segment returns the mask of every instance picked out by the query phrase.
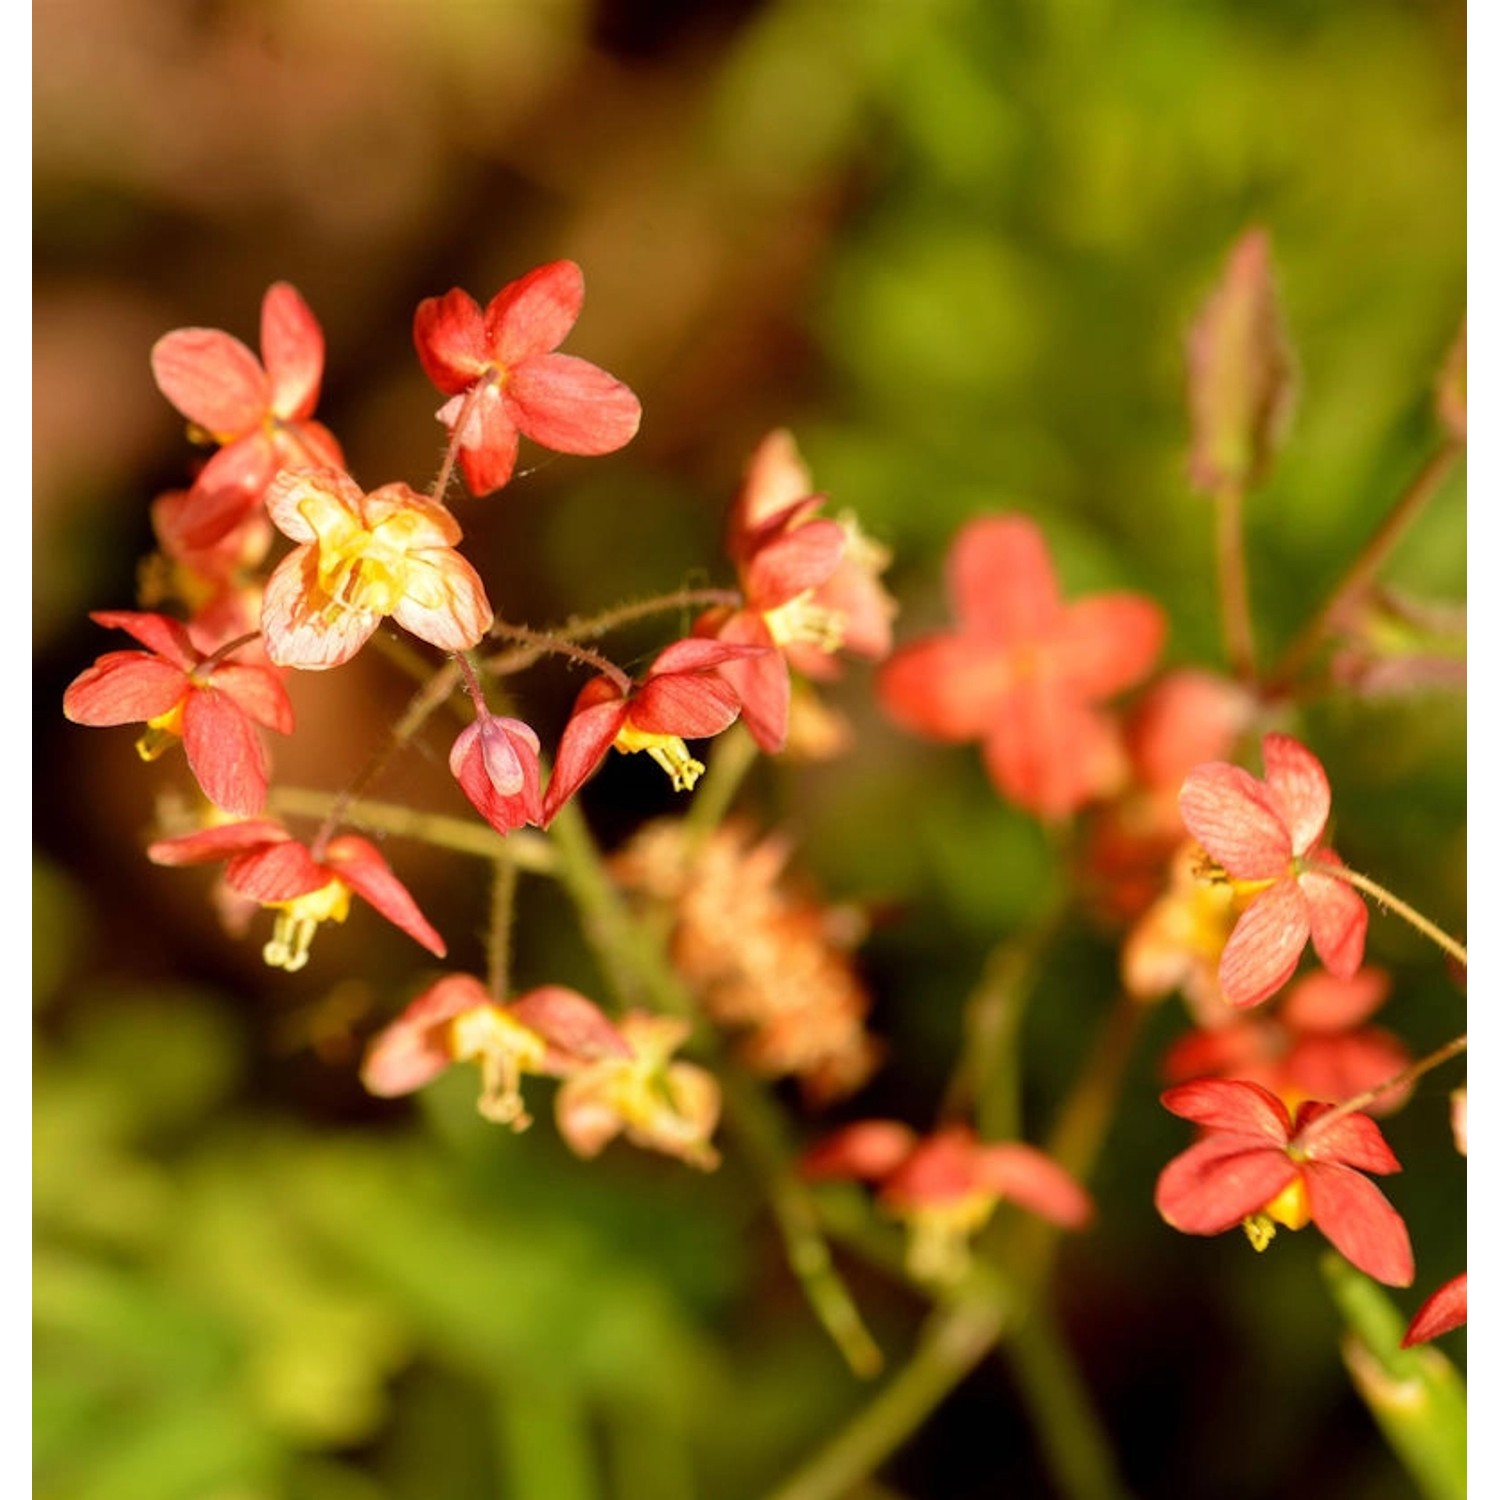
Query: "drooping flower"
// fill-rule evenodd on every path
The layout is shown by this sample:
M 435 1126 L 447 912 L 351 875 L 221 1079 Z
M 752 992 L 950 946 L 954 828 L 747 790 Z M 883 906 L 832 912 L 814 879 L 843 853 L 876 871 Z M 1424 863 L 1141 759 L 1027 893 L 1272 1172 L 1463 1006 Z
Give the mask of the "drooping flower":
M 558 746 L 555 767 L 545 795 L 543 823 L 550 823 L 558 810 L 596 769 L 612 746 L 625 754 L 645 750 L 669 773 L 675 790 L 690 790 L 706 768 L 689 754 L 684 740 L 711 737 L 728 727 L 740 713 L 739 696 L 718 670 L 728 661 L 757 653 L 764 648 L 691 638 L 672 643 L 657 656 L 642 681 L 627 690 L 609 675 L 594 678 L 581 689 Z
M 159 338 L 151 353 L 152 370 L 159 388 L 205 439 L 220 446 L 196 481 L 179 527 L 187 543 L 195 548 L 208 548 L 245 519 L 281 468 L 345 466 L 340 445 L 326 427 L 310 419 L 319 395 L 324 363 L 323 331 L 295 287 L 281 281 L 268 288 L 261 309 L 261 348 L 264 364 L 240 340 L 218 329 L 180 328 Z
M 1467 1320 L 1467 1275 L 1465 1271 L 1439 1287 L 1422 1305 L 1413 1318 L 1401 1342 L 1401 1347 L 1408 1348 L 1427 1342 L 1465 1324 Z
M 1019 515 L 999 515 L 971 521 L 956 537 L 949 559 L 948 582 L 957 629 L 935 633 L 898 648 L 876 677 L 880 702 L 896 724 L 947 742 L 981 741 L 986 767 L 1001 795 L 1043 818 L 1061 818 L 1119 783 L 1124 774 L 1123 754 L 1113 725 L 1098 708 L 1102 701 L 1140 681 L 1156 659 L 1166 630 L 1162 611 L 1145 596 L 1123 593 L 1094 596 L 1071 603 L 1062 601 L 1042 533 L 1031 520 Z
M 225 811 L 248 817 L 262 809 L 267 791 L 268 762 L 257 724 L 287 735 L 294 728 L 293 707 L 274 668 L 227 659 L 215 660 L 196 643 L 192 628 L 160 614 L 101 610 L 90 617 L 105 628 L 124 630 L 148 649 L 108 652 L 72 682 L 64 694 L 64 713 L 73 722 L 100 727 L 143 722 L 147 728 L 135 745 L 143 760 L 154 760 L 180 739 L 193 775 L 206 796 Z
M 458 734 L 450 754 L 450 770 L 473 805 L 501 835 L 528 824 L 542 823 L 539 756 L 540 744 L 535 732 L 521 720 L 485 714 Z
M 1394 1034 L 1362 1024 L 1384 1001 L 1390 990 L 1390 977 L 1382 970 L 1367 967 L 1346 981 L 1325 973 L 1311 973 L 1292 985 L 1275 1011 L 1227 1012 L 1229 1023 L 1195 1030 L 1173 1045 L 1162 1060 L 1162 1074 L 1171 1083 L 1209 1075 L 1257 1082 L 1277 1095 L 1291 1109 L 1306 1100 L 1343 1100 L 1368 1091 L 1395 1077 L 1412 1062 L 1408 1049 Z M 1410 1095 L 1410 1085 L 1384 1091 L 1365 1111 L 1373 1116 L 1394 1113 Z
M 629 1056 L 603 1057 L 569 1076 L 558 1091 L 555 1108 L 558 1128 L 573 1152 L 591 1159 L 622 1131 L 630 1143 L 671 1156 L 707 1171 L 719 1165 L 719 1154 L 709 1142 L 720 1114 L 720 1089 L 717 1079 L 703 1067 L 671 1057 L 689 1036 L 690 1024 L 681 1018 L 636 1011 L 622 1017 L 619 1029 L 629 1045 Z
M 1241 768 L 1219 761 L 1195 768 L 1184 781 L 1178 801 L 1184 821 L 1196 839 L 1233 880 L 1260 885 L 1236 926 L 1221 956 L 1219 975 L 1225 998 L 1231 1005 L 1248 1006 L 1265 1000 L 1289 980 L 1309 937 L 1326 968 L 1339 978 L 1350 979 L 1362 963 L 1369 914 L 1357 892 L 1329 871 L 1343 867 L 1337 855 L 1321 843 L 1331 804 L 1331 792 L 1322 764 L 1301 744 L 1285 735 L 1267 734 L 1261 742 L 1267 777 L 1263 782 Z
M 504 1003 L 497 1002 L 481 982 L 469 974 L 448 975 L 427 988 L 370 1042 L 361 1070 L 363 1085 L 376 1096 L 395 1097 L 420 1089 L 454 1062 L 477 1061 L 481 1069 L 482 1089 L 477 1109 L 486 1119 L 522 1131 L 532 1123 L 519 1091 L 525 1073 L 564 1077 L 603 1059 L 629 1059 L 631 1045 L 593 1002 L 569 988 L 554 985 L 538 987 Z
M 520 434 L 562 454 L 596 455 L 616 451 L 634 438 L 641 416 L 638 399 L 622 382 L 586 360 L 554 352 L 571 330 L 581 311 L 585 286 L 580 268 L 571 261 L 557 261 L 539 268 L 503 288 L 483 310 L 460 288 L 418 304 L 413 339 L 425 373 L 450 400 L 436 414 L 452 435 L 462 417 L 459 462 L 470 490 L 477 497 L 501 488 L 512 476 Z
M 278 566 L 266 586 L 261 623 L 269 657 L 281 665 L 316 671 L 342 665 L 354 656 L 387 615 L 420 639 L 451 653 L 475 646 L 494 618 L 478 573 L 454 548 L 463 533 L 446 507 L 397 482 L 364 494 L 349 476 L 331 469 L 290 471 L 279 476 L 267 491 L 266 504 L 274 524 L 299 545 Z
M 1082 1229 L 1094 1215 L 1090 1194 L 1062 1167 L 1038 1149 L 1016 1142 L 985 1143 L 966 1125 L 947 1126 L 924 1138 L 897 1120 L 866 1120 L 843 1128 L 803 1154 L 801 1173 L 812 1180 L 852 1177 L 878 1183 L 880 1206 L 909 1226 L 908 1264 L 913 1276 L 930 1281 L 952 1281 L 968 1266 L 970 1240 L 988 1221 L 1001 1201 L 1009 1201 L 1067 1229 Z
M 226 861 L 225 882 L 231 890 L 277 912 L 273 936 L 262 951 L 267 964 L 294 972 L 306 964 L 310 944 L 321 922 L 344 922 L 354 894 L 360 896 L 388 920 L 439 958 L 446 955 L 446 945 L 372 843 L 356 834 L 333 838 L 319 857 L 276 822 L 268 819 L 248 819 L 158 841 L 148 846 L 147 855 L 154 863 L 174 867 Z
M 1156 1207 L 1168 1224 L 1188 1234 L 1215 1235 L 1241 1224 L 1257 1250 L 1267 1247 L 1279 1224 L 1296 1231 L 1311 1221 L 1351 1264 L 1387 1285 L 1410 1286 L 1415 1271 L 1405 1222 L 1364 1172 L 1393 1173 L 1401 1168 L 1372 1118 L 1358 1113 L 1338 1116 L 1322 1127 L 1319 1119 L 1334 1112 L 1332 1104 L 1308 1101 L 1299 1106 L 1294 1119 L 1280 1099 L 1259 1084 L 1242 1080 L 1201 1079 L 1166 1090 L 1161 1101 L 1168 1110 L 1203 1127 L 1203 1137 L 1161 1172 L 1155 1194 Z

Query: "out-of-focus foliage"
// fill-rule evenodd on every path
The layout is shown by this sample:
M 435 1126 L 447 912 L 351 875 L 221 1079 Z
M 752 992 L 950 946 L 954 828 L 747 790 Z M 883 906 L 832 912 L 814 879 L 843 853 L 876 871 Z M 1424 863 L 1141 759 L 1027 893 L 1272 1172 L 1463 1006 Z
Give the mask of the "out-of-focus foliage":
M 943 620 L 941 557 L 962 521 L 1004 507 L 1039 519 L 1068 594 L 1118 587 L 1152 592 L 1171 616 L 1170 661 L 1220 664 L 1210 511 L 1188 485 L 1183 339 L 1240 231 L 1265 227 L 1302 383 L 1294 424 L 1248 514 L 1251 597 L 1265 660 L 1292 639 L 1437 441 L 1433 386 L 1464 314 L 1464 8 L 1454 0 L 1239 4 L 1232 0 L 763 0 L 702 7 L 609 0 L 517 4 L 75 0 L 34 9 L 34 620 L 36 635 L 35 1486 L 49 1500 L 733 1500 L 767 1490 L 866 1399 L 808 1313 L 754 1179 L 734 1152 L 714 1177 L 615 1147 L 588 1164 L 561 1149 L 540 1083 L 537 1126 L 519 1139 L 477 1120 L 472 1077 L 447 1077 L 417 1105 L 375 1105 L 357 1087 L 358 1046 L 432 977 L 403 937 L 358 924 L 320 936 L 304 975 L 273 974 L 212 920 L 207 875 L 152 869 L 139 852 L 182 767 L 137 764 L 127 732 L 65 725 L 61 688 L 107 646 L 87 610 L 131 607 L 149 500 L 187 475 L 181 424 L 149 382 L 148 348 L 169 327 L 226 327 L 250 341 L 264 287 L 284 277 L 304 292 L 329 336 L 323 406 L 361 484 L 431 481 L 442 440 L 408 332 L 416 301 L 460 284 L 482 300 L 531 267 L 565 255 L 584 266 L 589 298 L 570 349 L 627 379 L 646 412 L 638 441 L 609 459 L 522 457 L 533 471 L 495 499 L 461 506 L 467 542 L 505 616 L 537 624 L 689 582 L 729 580 L 720 527 L 744 457 L 770 427 L 793 429 L 819 487 L 892 550 L 902 638 Z M 1185 1023 L 1167 1006 L 1151 1017 L 1098 1173 L 1099 1227 L 1065 1249 L 1057 1305 L 1135 1494 L 1168 1497 L 1305 1493 L 1402 1500 L 1411 1485 L 1350 1388 L 1311 1235 L 1284 1235 L 1261 1257 L 1236 1236 L 1189 1241 L 1160 1223 L 1149 1190 L 1185 1134 L 1157 1105 L 1154 1059 Z M 866 903 L 875 927 L 861 957 L 890 1061 L 850 1110 L 930 1122 L 959 1041 L 960 1008 L 992 946 L 1047 915 L 1065 883 L 1056 847 L 1032 820 L 998 802 L 972 751 L 916 742 L 875 718 L 860 669 L 834 691 L 860 737 L 845 761 L 759 770 L 747 790 L 837 898 Z M 1372 700 L 1343 692 L 1310 709 L 1306 731 L 1333 779 L 1339 851 L 1456 930 L 1465 916 L 1465 708 L 1454 693 Z M 1046 1489 L 1004 1366 L 991 1361 L 884 1471 L 912 1499 Z M 1030 1137 L 1043 1138 L 1116 987 L 1113 936 L 1074 922 L 1048 951 L 1020 1040 L 1017 1107 Z M 409 691 L 379 660 L 293 684 L 300 732 L 274 749 L 281 781 L 335 789 L 355 776 Z M 1423 1286 L 1462 1266 L 1464 1181 L 1437 1086 L 1389 1125 Z M 1384 1020 L 1421 1053 L 1462 1026 L 1462 1003 L 1420 940 L 1377 914 L 1369 951 L 1397 980 Z M 1447 484 L 1382 575 L 1406 599 L 1456 605 L 1464 596 L 1464 485 Z M 385 849 L 466 966 L 482 972 L 483 892 L 474 868 L 393 839 Z M 522 883 L 515 978 L 603 991 L 556 889 Z M 606 843 L 669 803 L 654 768 L 616 757 L 584 799 Z M 850 1283 L 894 1365 L 910 1347 L 925 1307 L 858 1265 Z M 436 731 L 382 781 L 379 794 L 462 810 L 442 781 L 448 745 Z M 524 707 L 554 732 L 579 680 L 559 669 Z

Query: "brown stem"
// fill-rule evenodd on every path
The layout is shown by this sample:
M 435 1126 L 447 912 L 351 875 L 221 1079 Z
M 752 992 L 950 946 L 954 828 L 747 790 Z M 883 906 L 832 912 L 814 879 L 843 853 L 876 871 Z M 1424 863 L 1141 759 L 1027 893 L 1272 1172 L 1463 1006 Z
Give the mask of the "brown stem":
M 1217 490 L 1214 497 L 1217 569 L 1221 609 L 1221 622 L 1229 664 L 1236 678 L 1245 683 L 1255 682 L 1254 644 L 1243 533 L 1243 490 L 1238 483 L 1226 483 Z
M 517 640 L 540 651 L 563 655 L 588 665 L 609 678 L 620 690 L 623 695 L 629 695 L 634 685 L 628 674 L 601 654 L 552 634 L 530 630 L 526 627 L 511 625 L 497 619 L 490 627 L 490 635 Z
M 1406 1087 L 1437 1067 L 1467 1050 L 1467 1034 L 1453 1039 L 1432 1053 L 1376 1086 L 1342 1102 L 1333 1109 L 1319 1116 L 1299 1135 L 1297 1144 L 1304 1147 L 1338 1120 L 1366 1109 L 1384 1095 Z
M 1381 905 L 1391 910 L 1440 947 L 1467 969 L 1467 948 L 1411 906 L 1368 877 L 1341 865 L 1319 863 L 1316 868 L 1318 872 L 1340 880 L 1369 895 Z
M 486 381 L 482 378 L 469 389 L 452 430 L 442 465 L 429 493 L 431 499 L 441 503 L 446 494 L 461 445 L 461 440 L 473 410 L 486 385 Z

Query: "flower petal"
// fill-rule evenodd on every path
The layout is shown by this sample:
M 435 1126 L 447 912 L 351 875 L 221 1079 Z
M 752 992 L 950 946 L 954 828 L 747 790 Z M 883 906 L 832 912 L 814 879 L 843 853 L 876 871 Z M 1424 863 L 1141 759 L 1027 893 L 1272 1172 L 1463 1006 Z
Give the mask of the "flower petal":
M 997 715 L 983 743 L 985 766 L 1003 797 L 1043 819 L 1063 819 L 1106 791 L 1125 773 L 1123 750 L 1113 722 L 1107 716 L 1091 708 L 1055 678 L 1030 678 L 1019 683 L 1007 703 L 1005 712 Z
M 1046 541 L 1039 527 L 1027 517 L 1009 514 L 982 517 L 966 524 L 954 540 L 948 559 L 948 588 L 954 612 L 963 629 L 992 642 L 1013 646 L 1050 637 L 1059 622 L 1062 605 Z
M 63 711 L 68 720 L 95 728 L 145 722 L 166 714 L 190 692 L 191 684 L 183 669 L 146 652 L 132 650 L 107 653 L 77 677 L 64 692 Z
M 268 658 L 278 666 L 325 671 L 352 659 L 378 627 L 382 616 L 371 611 L 354 609 L 336 603 L 323 592 L 317 580 L 317 546 L 299 547 L 282 560 L 266 585 L 262 602 L 261 626 Z
M 544 827 L 550 823 L 558 811 L 598 767 L 626 720 L 627 706 L 622 696 L 609 701 L 592 701 L 580 711 L 577 705 L 559 741 L 554 768 L 545 794 L 542 822 Z M 595 679 L 611 686 L 606 679 Z
M 584 278 L 580 267 L 568 259 L 543 265 L 507 285 L 490 301 L 483 318 L 489 347 L 496 362 L 508 369 L 557 348 L 579 318 L 584 298 Z
M 464 391 L 482 376 L 492 360 L 483 315 L 476 301 L 462 289 L 454 288 L 441 297 L 424 299 L 418 306 L 414 318 L 413 335 L 416 352 L 427 377 L 445 394 L 456 395 Z
M 1292 840 L 1280 806 L 1266 785 L 1241 768 L 1222 762 L 1212 762 L 1193 768 L 1184 781 L 1179 794 L 1179 811 L 1187 828 L 1210 855 L 1233 877 L 1250 880 L 1271 879 L 1284 873 L 1292 855 Z
M 261 309 L 261 349 L 268 380 L 270 409 L 283 420 L 300 420 L 309 417 L 318 400 L 325 355 L 323 331 L 299 291 L 288 282 L 276 282 L 266 292 Z
M 1330 973 L 1341 979 L 1351 979 L 1358 971 L 1363 961 L 1369 915 L 1363 899 L 1351 886 L 1335 877 L 1309 872 L 1301 875 L 1297 882 L 1306 900 L 1314 949 Z
M 631 725 L 647 733 L 673 735 L 686 739 L 706 738 L 716 735 L 733 723 L 740 711 L 740 701 L 735 687 L 720 674 L 723 668 L 705 672 L 671 672 L 648 676 L 629 703 L 627 718 Z
M 1467 1320 L 1467 1276 L 1465 1271 L 1440 1287 L 1422 1304 L 1402 1339 L 1402 1347 L 1407 1348 L 1427 1342 L 1464 1324 Z
M 269 381 L 258 359 L 240 340 L 218 329 L 186 328 L 164 334 L 153 347 L 150 358 L 153 375 L 160 390 L 182 414 L 224 443 L 258 425 L 269 408 Z
M 290 834 L 278 823 L 270 819 L 253 818 L 234 823 L 219 824 L 187 834 L 153 842 L 147 849 L 147 856 L 153 863 L 173 867 L 207 863 L 234 857 L 263 845 L 275 845 L 292 842 Z
M 1070 1173 L 1044 1153 L 1022 1143 L 1002 1143 L 982 1147 L 978 1154 L 977 1181 L 1000 1196 L 1065 1228 L 1081 1228 L 1091 1220 L 1094 1210 L 1092 1198 Z
M 1259 1004 L 1278 991 L 1291 977 L 1309 937 L 1308 903 L 1297 881 L 1281 879 L 1257 896 L 1240 918 L 1221 955 L 1218 973 L 1224 999 L 1230 1005 L 1243 1007 Z
M 1214 1132 L 1229 1132 L 1284 1146 L 1291 1136 L 1292 1122 L 1284 1104 L 1267 1088 L 1249 1081 L 1228 1079 L 1199 1079 L 1165 1090 L 1160 1101 L 1171 1112 Z
M 1381 969 L 1371 966 L 1344 980 L 1327 973 L 1312 972 L 1298 981 L 1289 991 L 1280 1011 L 1280 1019 L 1287 1027 L 1300 1032 L 1338 1033 L 1347 1031 L 1369 1018 L 1387 998 L 1391 985 L 1390 975 Z
M 356 835 L 345 835 L 330 842 L 325 860 L 327 867 L 382 915 L 438 958 L 446 956 L 446 943 L 423 915 L 408 891 L 395 875 L 373 844 Z
M 1276 801 L 1290 835 L 1293 854 L 1302 855 L 1313 847 L 1326 825 L 1331 803 L 1331 791 L 1322 765 L 1308 749 L 1290 737 L 1275 733 L 1263 736 L 1262 749 L 1267 784 Z
M 1414 1278 L 1414 1260 L 1408 1233 L 1402 1218 L 1376 1186 L 1354 1169 L 1332 1163 L 1308 1162 L 1303 1169 L 1312 1221 L 1350 1263 L 1376 1280 L 1391 1286 L 1409 1286 Z
M 279 673 L 273 668 L 228 660 L 215 667 L 212 674 L 212 685 L 227 695 L 254 721 L 281 734 L 291 734 L 295 727 L 293 707 Z
M 1401 1166 L 1376 1123 L 1366 1115 L 1358 1113 L 1335 1116 L 1325 1124 L 1318 1124 L 1322 1117 L 1331 1114 L 1335 1106 L 1321 1101 L 1307 1101 L 1299 1108 L 1295 1129 L 1294 1143 L 1307 1159 L 1342 1164 L 1367 1172 L 1386 1174 L 1401 1171 Z
M 494 617 L 479 575 L 469 563 L 452 549 L 433 549 L 418 557 L 407 558 L 409 592 L 398 601 L 392 617 L 412 634 L 446 651 L 455 652 L 472 648 L 486 634 Z
M 1247 1137 L 1215 1135 L 1197 1143 L 1168 1164 L 1159 1176 L 1154 1203 L 1166 1223 L 1187 1234 L 1214 1235 L 1234 1226 L 1250 1214 L 1260 1210 L 1298 1177 L 1298 1169 L 1283 1150 L 1267 1145 L 1250 1145 Z
M 598 455 L 613 452 L 631 442 L 640 427 L 641 403 L 628 386 L 595 365 L 574 356 L 551 354 L 528 360 L 513 370 L 503 394 L 515 427 L 532 440 L 557 452 L 581 455 Z
M 917 1144 L 917 1134 L 908 1125 L 892 1120 L 868 1120 L 855 1123 L 836 1131 L 803 1153 L 798 1165 L 799 1174 L 810 1180 L 851 1177 L 874 1181 L 885 1178 L 909 1156 Z
M 190 769 L 203 792 L 218 807 L 242 817 L 258 814 L 265 802 L 268 780 L 267 754 L 253 722 L 231 698 L 211 685 L 190 693 L 184 706 L 182 738 Z
M 1135 685 L 1151 670 L 1159 655 L 1166 636 L 1166 617 L 1160 606 L 1142 595 L 1120 593 L 1089 597 L 1064 607 L 1045 652 L 1050 667 L 1078 693 L 1091 700 L 1111 696 Z
M 402 1013 L 371 1040 L 359 1074 L 366 1090 L 382 1098 L 407 1094 L 425 1085 L 452 1062 L 451 1042 L 447 1023 L 462 1013 L 494 1003 L 485 987 L 473 975 L 446 975 L 412 1001 Z
M 1015 677 L 1007 651 L 979 637 L 949 632 L 930 635 L 898 648 L 880 668 L 875 681 L 878 702 L 889 718 L 901 728 L 942 741 L 957 743 L 982 738 L 1008 713 L 1015 689 Z
M 634 1053 L 628 1041 L 593 1001 L 566 986 L 550 985 L 536 988 L 510 1001 L 504 1008 L 522 1024 L 548 1042 L 550 1054 L 544 1061 L 544 1070 L 558 1077 L 575 1070 L 584 1063 L 604 1058 L 629 1059 Z

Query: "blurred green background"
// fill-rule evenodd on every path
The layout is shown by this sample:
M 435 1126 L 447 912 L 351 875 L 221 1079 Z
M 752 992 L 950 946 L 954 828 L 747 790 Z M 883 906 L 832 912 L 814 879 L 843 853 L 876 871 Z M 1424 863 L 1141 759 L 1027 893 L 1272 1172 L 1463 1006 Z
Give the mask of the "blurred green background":
M 531 470 L 495 499 L 455 505 L 499 611 L 535 625 L 689 582 L 729 582 L 718 539 L 742 462 L 768 428 L 791 427 L 820 487 L 892 550 L 903 638 L 945 619 L 940 563 L 956 526 L 978 512 L 1016 507 L 1040 519 L 1067 590 L 1148 590 L 1171 615 L 1168 662 L 1221 664 L 1208 508 L 1185 484 L 1182 337 L 1235 235 L 1254 222 L 1270 229 L 1303 395 L 1283 461 L 1248 509 L 1251 591 L 1265 654 L 1288 641 L 1435 444 L 1430 382 L 1465 307 L 1465 7 L 1456 1 L 746 0 L 511 0 L 44 0 L 34 8 L 35 1493 L 47 1500 L 732 1500 L 764 1491 L 867 1399 L 809 1315 L 752 1178 L 733 1157 L 711 1178 L 618 1145 L 593 1165 L 572 1160 L 546 1120 L 519 1139 L 476 1118 L 472 1077 L 448 1078 L 415 1103 L 376 1104 L 355 1078 L 361 1041 L 431 975 L 410 943 L 365 913 L 319 938 L 303 974 L 272 973 L 214 923 L 205 875 L 152 868 L 140 851 L 181 764 L 139 765 L 127 730 L 85 731 L 61 719 L 62 688 L 114 640 L 87 622 L 88 609 L 132 607 L 150 500 L 187 477 L 182 423 L 150 383 L 149 345 L 174 326 L 226 327 L 253 344 L 265 286 L 295 282 L 323 322 L 330 348 L 321 409 L 362 483 L 429 483 L 442 455 L 436 405 L 409 345 L 415 302 L 459 284 L 482 300 L 531 267 L 566 255 L 584 266 L 589 302 L 568 348 L 627 380 L 646 411 L 637 442 L 604 460 L 529 455 Z M 1312 1231 L 1254 1257 L 1239 1236 L 1194 1241 L 1167 1231 L 1149 1204 L 1155 1174 L 1187 1136 L 1157 1105 L 1153 1057 L 1186 1023 L 1176 1002 L 1155 1014 L 1097 1178 L 1100 1224 L 1065 1250 L 1056 1303 L 1134 1493 L 1148 1497 L 1413 1494 L 1346 1381 Z M 961 1003 L 990 948 L 1043 911 L 1061 875 L 1036 825 L 996 800 L 973 753 L 905 739 L 871 712 L 865 670 L 835 690 L 860 739 L 836 764 L 759 767 L 745 794 L 831 894 L 881 913 L 860 960 L 892 1060 L 865 1093 L 798 1134 L 874 1112 L 930 1123 L 955 1050 Z M 1460 697 L 1320 703 L 1301 725 L 1333 776 L 1339 851 L 1457 931 L 1465 928 L 1465 713 Z M 989 1361 L 881 1474 L 912 1500 L 1052 1493 L 1003 1362 Z M 1049 958 L 1023 1037 L 1028 1135 L 1042 1138 L 1115 985 L 1113 936 L 1079 928 Z M 356 773 L 408 691 L 373 654 L 294 688 L 300 732 L 275 750 L 284 781 L 335 789 Z M 1447 1131 L 1446 1073 L 1390 1124 L 1420 1276 L 1403 1309 L 1464 1266 L 1464 1173 Z M 1377 916 L 1369 954 L 1398 977 L 1384 1021 L 1420 1050 L 1460 1030 L 1463 1004 L 1428 948 Z M 393 839 L 387 852 L 449 939 L 455 967 L 481 967 L 485 895 L 475 870 Z M 1416 596 L 1464 599 L 1464 483 L 1450 480 L 1391 562 L 1388 579 Z M 557 892 L 523 881 L 516 981 L 600 987 Z M 672 802 L 658 771 L 616 758 L 583 798 L 606 843 Z M 850 1282 L 892 1358 L 910 1346 L 923 1304 L 856 1264 Z M 380 782 L 379 796 L 453 808 L 437 732 Z M 577 679 L 539 672 L 521 707 L 554 735 Z

